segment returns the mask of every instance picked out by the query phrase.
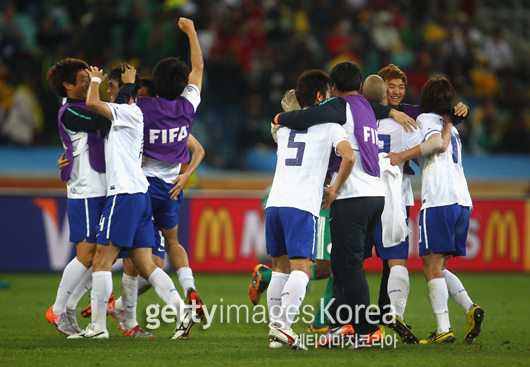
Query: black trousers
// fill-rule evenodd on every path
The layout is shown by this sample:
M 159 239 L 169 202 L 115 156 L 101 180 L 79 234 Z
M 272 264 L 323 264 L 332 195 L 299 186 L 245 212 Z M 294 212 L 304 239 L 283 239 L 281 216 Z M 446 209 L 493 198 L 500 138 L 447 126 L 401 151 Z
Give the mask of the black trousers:
M 378 329 L 378 325 L 369 323 L 366 317 L 366 309 L 370 304 L 369 288 L 363 267 L 363 258 L 365 246 L 371 243 L 374 232 L 381 217 L 384 206 L 384 197 L 361 197 L 335 200 L 330 209 L 330 227 L 333 246 L 331 254 L 331 266 L 334 277 L 333 292 L 334 301 L 328 310 L 333 320 L 330 319 L 330 326 L 334 327 L 352 323 L 356 333 L 362 335 L 372 333 Z M 349 307 L 339 307 L 343 305 Z

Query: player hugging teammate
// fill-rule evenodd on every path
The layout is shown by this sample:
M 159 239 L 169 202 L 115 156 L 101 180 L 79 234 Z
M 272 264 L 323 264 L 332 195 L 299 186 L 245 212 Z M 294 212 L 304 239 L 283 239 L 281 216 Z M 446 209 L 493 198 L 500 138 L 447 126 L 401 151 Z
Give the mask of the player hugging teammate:
M 392 64 L 364 81 L 358 65 L 347 62 L 336 65 L 329 76 L 320 70 L 306 70 L 300 77 L 294 94 L 287 94 L 282 104 L 287 112 L 277 116 L 272 130 L 278 145 L 278 160 L 272 188 L 267 201 L 266 240 L 273 267 L 257 266 L 248 294 L 255 305 L 267 288 L 270 348 L 308 349 L 291 327 L 303 301 L 309 279 L 329 278 L 325 298 L 330 300 L 328 325 L 311 324 L 308 330 L 327 332 L 316 346 L 337 348 L 346 339 L 362 340 L 360 347 L 381 343 L 386 325 L 398 333 L 404 343 L 454 343 L 447 305 L 449 294 L 463 309 L 468 320 L 464 340 L 470 343 L 479 335 L 485 312 L 470 299 L 461 281 L 445 267 L 452 256 L 464 256 L 472 203 L 463 171 L 460 138 L 455 126 L 468 114 L 468 107 L 460 103 L 454 106 L 455 90 L 445 78 L 431 78 L 421 90 L 421 107 L 401 104 L 406 88 L 406 75 Z M 177 311 L 177 325 L 172 339 L 187 339 L 192 326 L 204 316 L 202 301 L 196 290 L 186 251 L 178 241 L 178 214 L 182 199 L 182 187 L 205 155 L 201 145 L 189 134 L 200 99 L 203 69 L 202 53 L 192 21 L 181 18 L 178 25 L 190 39 L 192 70 L 175 57 L 161 60 L 153 71 L 153 84 L 144 79 L 142 97 L 137 100 L 141 82 L 133 67 L 121 64 L 110 71 L 108 92 L 112 103 L 101 102 L 98 87 L 106 78 L 102 71 L 76 59 L 65 59 L 52 67 L 47 75 L 51 85 L 65 101 L 58 114 L 59 131 L 66 151 L 59 162 L 62 180 L 66 181 L 71 241 L 77 243 L 77 256 L 65 268 L 54 305 L 46 313 L 47 320 L 71 339 L 108 338 L 106 315 L 111 314 L 127 337 L 153 337 L 139 326 L 136 319 L 137 297 L 153 286 L 157 294 Z M 408 206 L 413 205 L 408 166 L 411 160 L 419 165 L 422 176 L 422 206 L 420 216 L 420 249 L 430 302 L 437 321 L 437 330 L 420 342 L 403 319 L 410 287 L 407 266 L 408 249 Z M 370 309 L 369 291 L 362 261 L 371 255 L 373 245 L 384 264 L 379 301 L 380 309 L 389 308 L 391 320 L 375 319 L 357 309 Z M 112 302 L 111 266 L 118 256 L 126 258 L 121 297 Z M 82 295 L 92 287 L 90 325 L 82 331 L 77 324 L 75 309 Z M 185 294 L 184 302 L 169 276 L 162 270 L 164 253 L 161 236 Z M 181 165 L 189 161 L 189 149 L 193 153 L 188 170 L 181 175 Z
M 331 122 L 343 125 L 355 154 L 355 164 L 350 176 L 331 204 L 331 268 L 334 277 L 333 294 L 328 333 L 316 346 L 336 347 L 343 344 L 342 339 L 356 337 L 364 342 L 354 347 L 370 345 L 384 337 L 384 325 L 396 331 L 404 343 L 418 343 L 418 339 L 404 321 L 405 308 L 410 288 L 406 266 L 409 248 L 408 207 L 414 205 L 409 177 L 411 159 L 419 165 L 422 175 L 422 206 L 420 218 L 420 254 L 429 291 L 428 295 L 438 326 L 436 331 L 419 343 L 453 343 L 455 338 L 450 326 L 447 302 L 449 294 L 463 309 L 468 319 L 463 341 L 471 343 L 480 333 L 485 312 L 471 300 L 459 279 L 445 267 L 452 256 L 466 256 L 465 246 L 472 204 L 462 167 L 460 138 L 455 127 L 468 114 L 468 107 L 461 103 L 453 107 L 455 94 L 453 87 L 446 79 L 437 77 L 428 81 L 422 89 L 420 106 L 400 104 L 405 94 L 407 81 L 405 74 L 397 67 L 391 64 L 367 79 L 362 87 L 364 98 L 360 95 L 362 75 L 355 63 L 341 63 L 331 71 L 334 98 L 301 111 L 286 112 L 276 117 L 272 135 L 281 133 L 280 125 L 291 128 L 292 141 L 298 143 L 308 127 Z M 391 320 L 360 319 L 336 322 L 347 318 L 336 311 L 343 306 L 353 307 L 370 304 L 367 284 L 362 267 L 362 258 L 370 257 L 374 244 L 377 254 L 384 262 L 379 301 L 380 311 L 386 308 L 390 309 Z M 258 265 L 253 273 L 254 279 L 249 288 L 249 295 L 254 304 L 259 302 L 259 295 L 274 284 L 265 265 Z M 283 330 L 281 335 L 273 330 L 277 318 L 271 317 L 270 348 L 286 344 L 302 350 L 296 335 Z M 398 112 L 405 113 L 417 120 L 420 130 L 414 130 Z M 378 148 L 376 154 L 369 144 L 372 135 L 377 137 Z M 330 172 L 337 171 L 336 157 L 331 153 Z M 270 253 L 276 242 L 267 237 L 267 247 Z M 384 198 L 384 208 L 379 211 L 377 202 Z M 270 229 L 267 221 L 267 233 L 278 230 L 279 224 Z M 292 104 L 287 94 L 281 105 Z M 268 295 L 268 303 L 274 302 L 278 297 Z M 369 132 L 376 120 L 375 135 Z M 282 278 L 284 283 L 291 280 L 287 274 Z M 286 157 L 294 156 L 297 151 L 292 150 Z M 324 208 L 330 200 L 325 195 Z M 309 331 L 320 331 L 310 325 Z M 371 101 L 372 113 L 368 105 L 367 100 Z M 282 149 L 278 139 L 278 152 Z M 285 235 L 286 242 L 292 239 Z
M 183 62 L 175 58 L 163 59 L 155 66 L 150 93 L 147 79 L 142 84 L 143 98 L 136 100 L 140 87 L 140 79 L 131 65 L 119 65 L 110 71 L 108 92 L 112 103 L 101 102 L 99 95 L 99 86 L 106 78 L 102 71 L 79 60 L 65 59 L 50 69 L 49 80 L 57 92 L 67 99 L 59 114 L 59 128 L 66 152 L 59 162 L 63 181 L 67 181 L 69 200 L 68 212 L 71 230 L 71 240 L 78 243 L 78 256 L 65 269 L 55 304 L 48 310 L 46 317 L 59 331 L 70 339 L 109 338 L 106 323 L 107 313 L 113 317 L 127 337 L 151 338 L 153 334 L 143 331 L 136 321 L 136 298 L 152 286 L 160 297 L 177 311 L 177 325 L 172 339 L 187 339 L 192 326 L 204 317 L 201 300 L 195 289 L 194 280 L 186 252 L 177 239 L 178 213 L 182 200 L 182 188 L 205 154 L 202 146 L 189 134 L 200 99 L 203 69 L 202 55 L 193 21 L 180 17 L 179 27 L 190 39 L 192 70 Z M 84 331 L 77 326 L 75 307 L 80 298 L 92 286 L 90 310 L 92 321 Z M 162 232 L 172 265 L 176 269 L 186 297 L 184 303 L 170 277 L 162 270 L 164 249 L 160 236 L 155 236 L 155 229 Z M 125 271 L 122 281 L 122 297 L 110 303 L 112 288 L 111 266 L 118 256 L 124 258 Z M 186 173 L 180 174 L 181 164 L 189 161 L 188 149 L 194 153 Z M 162 138 L 156 140 L 156 131 Z

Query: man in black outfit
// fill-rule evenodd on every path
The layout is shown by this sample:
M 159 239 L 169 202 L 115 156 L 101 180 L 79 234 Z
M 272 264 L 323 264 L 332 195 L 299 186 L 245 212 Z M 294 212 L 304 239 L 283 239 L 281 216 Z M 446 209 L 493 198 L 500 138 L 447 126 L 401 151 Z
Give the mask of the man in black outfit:
M 362 72 L 355 63 L 344 62 L 334 67 L 330 75 L 333 82 L 333 94 L 337 97 L 305 110 L 288 112 L 279 115 L 275 120 L 277 124 L 296 129 L 304 129 L 317 123 L 330 122 L 338 122 L 345 128 L 355 153 L 355 164 L 351 174 L 340 192 L 334 192 L 327 187 L 324 192 L 327 201 L 333 201 L 330 213 L 330 223 L 333 248 L 331 254 L 331 265 L 335 281 L 333 289 L 334 303 L 329 307 L 330 319 L 330 332 L 327 339 L 318 345 L 331 347 L 340 344 L 342 338 L 356 334 L 361 344 L 368 345 L 381 338 L 382 334 L 377 325 L 367 318 L 367 309 L 370 304 L 369 289 L 363 267 L 363 257 L 365 246 L 370 243 L 384 206 L 384 195 L 380 175 L 378 159 L 378 145 L 376 117 L 369 103 L 360 93 L 362 81 Z M 332 183 L 336 177 L 337 157 L 332 154 L 329 168 L 333 172 Z

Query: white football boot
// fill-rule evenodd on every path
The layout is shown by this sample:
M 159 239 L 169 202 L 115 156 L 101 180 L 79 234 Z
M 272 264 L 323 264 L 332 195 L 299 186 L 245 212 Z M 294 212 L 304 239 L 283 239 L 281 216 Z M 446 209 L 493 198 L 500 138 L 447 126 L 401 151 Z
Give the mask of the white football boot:
M 74 335 L 69 336 L 68 339 L 107 339 L 109 338 L 109 334 L 107 330 L 107 329 L 100 330 L 98 331 L 94 330 L 94 327 L 92 323 L 90 323 L 85 330 L 82 330 L 81 333 Z
M 302 344 L 298 335 L 291 329 L 281 329 L 274 327 L 269 330 L 269 338 L 273 341 L 279 342 L 285 345 L 289 346 L 293 349 L 305 350 L 305 351 L 309 350 Z

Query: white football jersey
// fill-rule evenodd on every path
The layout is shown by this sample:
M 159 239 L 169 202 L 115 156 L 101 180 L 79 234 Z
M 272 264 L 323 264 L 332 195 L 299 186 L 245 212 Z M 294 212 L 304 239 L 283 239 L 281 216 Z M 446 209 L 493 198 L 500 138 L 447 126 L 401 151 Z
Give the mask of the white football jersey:
M 320 208 L 322 202 L 323 186 L 332 150 L 342 141 L 347 141 L 347 135 L 343 128 L 335 123 L 327 123 L 313 126 L 305 130 L 299 131 L 283 127 L 278 130 L 277 135 L 278 141 L 277 164 L 273 182 L 266 207 L 290 207 L 306 211 L 317 217 L 319 216 Z
M 355 155 L 355 163 L 350 175 L 344 184 L 341 190 L 336 196 L 336 200 L 357 197 L 384 197 L 384 190 L 380 178 L 370 175 L 364 170 L 356 138 L 354 134 L 354 122 L 349 104 L 346 109 L 346 115 L 347 121 L 343 126 L 343 127 L 347 134 L 348 139 L 352 145 Z M 331 185 L 335 182 L 339 172 L 335 172 L 332 176 Z
M 139 107 L 135 104 L 128 105 L 122 104 L 108 103 L 114 118 L 105 146 L 105 152 L 107 183 L 107 196 L 111 196 L 117 194 L 125 194 L 146 193 L 149 185 L 141 167 L 143 149 L 143 114 Z
M 146 162 L 142 169 L 146 177 L 156 177 L 167 183 L 172 183 L 175 178 L 180 174 L 181 167 L 180 163 L 165 162 L 154 158 L 147 158 Z M 195 112 L 201 100 L 199 89 L 193 84 L 189 84 L 180 95 L 184 97 L 193 105 Z
M 451 141 L 447 149 L 444 153 L 436 153 L 426 156 L 420 158 L 420 166 L 422 178 L 422 209 L 457 204 L 463 206 L 472 207 L 472 202 L 463 170 L 461 152 L 462 146 L 459 134 L 457 129 L 453 126 L 451 134 Z M 432 113 L 418 115 L 417 122 L 421 129 L 423 137 L 424 142 L 433 134 L 440 134 L 445 124 L 445 122 L 442 116 Z
M 379 153 L 387 153 L 391 152 L 398 153 L 405 151 L 419 145 L 422 141 L 422 134 L 419 129 L 408 133 L 398 122 L 391 118 L 387 118 L 377 121 L 378 125 Z M 409 175 L 403 173 L 402 187 L 401 188 L 403 206 L 414 206 L 413 195 Z M 399 166 L 402 173 L 406 162 L 402 162 Z
M 95 171 L 92 167 L 89 160 L 88 141 L 88 136 L 86 132 L 76 132 L 66 129 L 72 140 L 72 147 L 74 153 L 78 151 L 83 150 L 73 161 L 73 165 L 70 177 L 66 182 L 67 188 L 67 197 L 71 199 L 82 199 L 106 196 L 107 192 L 106 178 L 106 174 Z

